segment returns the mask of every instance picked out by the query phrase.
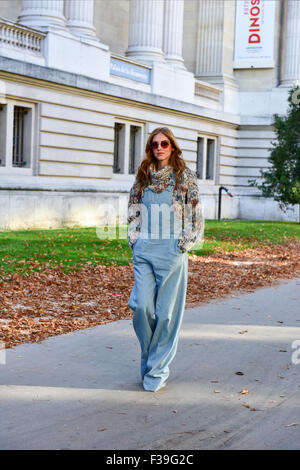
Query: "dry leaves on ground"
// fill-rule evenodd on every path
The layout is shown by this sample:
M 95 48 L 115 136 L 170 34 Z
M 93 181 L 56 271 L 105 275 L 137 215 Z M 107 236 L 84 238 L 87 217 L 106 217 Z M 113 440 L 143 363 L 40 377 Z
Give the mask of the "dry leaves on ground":
M 131 318 L 132 312 L 127 304 L 134 281 L 133 265 L 124 266 L 95 266 L 87 265 L 78 271 L 67 274 L 63 273 L 60 267 L 33 273 L 26 277 L 15 275 L 11 282 L 0 282 L 0 340 L 5 342 L 6 349 L 22 343 L 37 342 L 51 336 L 91 327 L 116 320 Z M 300 274 L 300 241 L 291 241 L 284 245 L 268 246 L 240 251 L 214 254 L 207 256 L 189 257 L 189 274 L 186 307 L 192 307 L 216 298 L 226 296 L 233 293 L 254 291 L 256 288 L 273 284 L 277 279 L 294 278 Z

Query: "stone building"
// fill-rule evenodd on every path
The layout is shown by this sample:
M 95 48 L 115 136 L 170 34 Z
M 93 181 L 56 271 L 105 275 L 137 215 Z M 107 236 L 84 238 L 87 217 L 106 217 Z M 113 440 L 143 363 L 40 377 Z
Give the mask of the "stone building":
M 106 203 L 119 208 L 119 221 L 125 223 L 128 195 L 149 134 L 156 126 L 168 126 L 173 130 L 189 167 L 197 173 L 205 218 L 217 219 L 219 187 L 224 186 L 233 194 L 232 199 L 223 191 L 222 204 L 222 218 L 298 220 L 298 208 L 294 207 L 284 214 L 274 200 L 262 198 L 259 191 L 248 184 L 248 180 L 260 175 L 259 170 L 267 167 L 270 144 L 275 135 L 272 127 L 273 113 L 286 114 L 288 91 L 293 84 L 300 84 L 300 1 L 294 0 L 1 0 L 0 8 L 0 229 L 39 228 L 70 226 L 91 226 L 104 223 L 107 217 L 102 211 Z

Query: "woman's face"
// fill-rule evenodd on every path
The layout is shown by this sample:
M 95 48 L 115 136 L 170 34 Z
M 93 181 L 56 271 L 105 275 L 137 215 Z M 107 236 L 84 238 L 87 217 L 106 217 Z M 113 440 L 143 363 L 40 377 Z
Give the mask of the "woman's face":
M 151 144 L 152 151 L 154 156 L 158 161 L 158 168 L 162 168 L 166 166 L 168 163 L 174 149 L 168 137 L 161 133 L 157 133 L 153 138 Z

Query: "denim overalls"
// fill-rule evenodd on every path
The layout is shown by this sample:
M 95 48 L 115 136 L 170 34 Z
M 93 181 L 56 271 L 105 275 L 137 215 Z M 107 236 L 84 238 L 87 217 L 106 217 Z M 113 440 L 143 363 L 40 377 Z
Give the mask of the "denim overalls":
M 188 271 L 188 252 L 182 253 L 177 244 L 178 238 L 176 228 L 176 218 L 172 210 L 169 225 L 168 216 L 172 202 L 172 194 L 175 181 L 175 171 L 173 175 L 167 188 L 163 192 L 157 193 L 152 191 L 149 187 L 145 188 L 142 200 L 143 207 L 141 232 L 133 247 L 133 263 L 135 282 L 127 305 L 133 310 L 133 326 L 141 347 L 141 374 L 144 390 L 156 391 L 164 386 L 169 374 L 169 365 L 175 356 L 181 324 L 185 306 Z M 167 211 L 163 214 L 163 207 L 151 216 L 151 206 L 159 208 L 158 204 L 168 205 Z M 152 228 L 150 222 L 153 218 Z

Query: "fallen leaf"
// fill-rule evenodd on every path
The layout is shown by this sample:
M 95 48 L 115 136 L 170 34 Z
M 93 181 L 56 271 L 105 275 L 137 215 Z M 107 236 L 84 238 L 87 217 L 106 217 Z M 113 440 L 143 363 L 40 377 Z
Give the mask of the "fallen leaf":
M 9 349 L 21 344 L 39 342 L 50 337 L 109 323 L 124 319 L 132 319 L 132 310 L 126 305 L 134 283 L 134 274 L 132 262 L 122 266 L 115 263 L 108 265 L 102 264 L 101 259 L 94 265 L 83 263 L 90 260 L 83 256 L 78 264 L 74 263 L 74 269 L 65 274 L 62 268 L 65 264 L 54 266 L 55 260 L 48 259 L 48 263 L 37 266 L 37 259 L 41 253 L 37 253 L 26 259 L 26 264 L 17 264 L 17 260 L 3 258 L 0 267 L 0 308 L 1 320 L 5 320 L 5 324 L 0 321 L 0 336 Z M 202 305 L 214 299 L 230 295 L 233 291 L 252 292 L 263 286 L 270 286 L 279 278 L 293 279 L 300 274 L 300 240 L 287 239 L 283 245 L 260 245 L 254 248 L 226 252 L 223 248 L 207 255 L 188 257 L 188 271 L 192 273 L 189 279 L 186 302 L 187 308 Z M 44 321 L 35 320 L 36 325 L 23 325 L 23 320 L 44 316 Z M 20 275 L 14 277 L 2 268 L 7 264 L 17 270 Z M 109 240 L 102 240 L 95 250 L 97 252 L 112 242 Z M 54 247 L 50 251 L 53 257 L 57 252 Z M 27 266 L 29 271 L 23 275 L 22 270 Z M 76 311 L 72 307 L 73 303 L 77 306 Z M 24 334 L 25 326 L 29 334 Z M 39 271 L 33 271 L 35 265 Z M 20 317 L 15 316 L 19 311 Z M 109 306 L 111 313 L 107 312 Z M 273 317 L 269 315 L 270 322 Z M 200 284 L 204 289 L 199 289 Z
M 240 395 L 248 394 L 249 393 L 247 389 L 243 389 L 240 393 Z
M 239 334 L 244 334 L 248 332 L 248 329 L 242 331 L 240 331 Z
M 298 425 L 298 422 L 293 422 L 287 425 L 284 426 L 289 427 L 290 427 Z
M 256 408 L 251 407 L 247 404 L 243 404 L 241 405 L 247 408 L 251 411 L 256 411 Z

